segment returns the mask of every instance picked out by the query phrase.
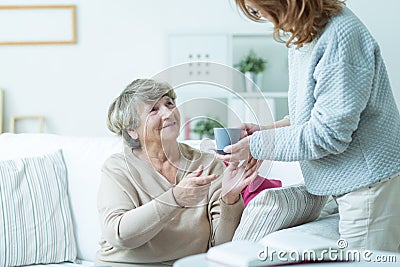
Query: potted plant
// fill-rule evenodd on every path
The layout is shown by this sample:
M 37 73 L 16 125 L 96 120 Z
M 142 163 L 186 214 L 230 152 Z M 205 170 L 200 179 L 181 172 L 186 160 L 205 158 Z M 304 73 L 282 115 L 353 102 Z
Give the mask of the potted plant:
M 234 65 L 235 69 L 236 68 L 243 73 L 244 73 L 247 78 L 245 82 L 246 87 L 247 91 L 256 91 L 254 84 L 256 84 L 260 87 L 262 84 L 262 74 L 266 68 L 267 62 L 264 58 L 258 56 L 254 51 L 255 50 L 250 50 L 248 54 L 244 56 L 244 57 L 239 63 Z M 250 83 L 247 82 L 248 79 L 250 79 Z
M 211 139 L 214 139 L 214 133 L 213 129 L 216 128 L 220 128 L 224 126 L 222 124 L 218 122 L 218 120 L 210 118 L 206 118 L 204 119 L 198 120 L 192 130 L 194 133 L 198 134 L 200 139 L 204 138 L 202 137 L 207 137 Z

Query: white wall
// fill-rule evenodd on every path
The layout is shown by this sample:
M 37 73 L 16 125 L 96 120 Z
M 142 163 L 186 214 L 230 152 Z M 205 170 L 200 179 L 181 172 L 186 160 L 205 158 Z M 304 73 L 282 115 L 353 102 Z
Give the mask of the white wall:
M 347 6 L 352 9 L 367 26 L 380 45 L 382 54 L 383 56 L 388 70 L 393 92 L 395 96 L 398 108 L 400 105 L 400 55 L 398 45 L 400 41 L 400 35 L 397 33 L 400 22 L 400 17 L 398 13 L 400 9 L 400 1 L 396 0 L 383 0 L 379 1 L 367 0 L 347 0 Z
M 233 0 L 144 0 L 86 0 L 82 1 L 36 0 L 2 0 L 0 5 L 75 4 L 77 8 L 78 44 L 72 45 L 0 46 L 0 87 L 5 90 L 5 129 L 8 130 L 8 118 L 13 115 L 44 115 L 46 119 L 46 132 L 71 135 L 101 136 L 109 134 L 105 122 L 108 105 L 131 80 L 141 77 L 150 77 L 167 67 L 167 35 L 173 33 L 262 33 L 266 31 L 265 25 L 256 24 L 239 16 L 233 4 Z M 396 75 L 400 68 L 399 54 L 395 46 L 398 41 L 394 29 L 400 22 L 400 18 L 395 12 L 400 9 L 400 3 L 395 0 L 387 0 L 379 2 L 368 0 L 349 0 L 348 5 L 362 18 L 381 44 L 383 53 L 386 59 L 398 103 L 400 103 L 400 76 Z M 375 7 L 380 3 L 386 3 L 381 7 Z

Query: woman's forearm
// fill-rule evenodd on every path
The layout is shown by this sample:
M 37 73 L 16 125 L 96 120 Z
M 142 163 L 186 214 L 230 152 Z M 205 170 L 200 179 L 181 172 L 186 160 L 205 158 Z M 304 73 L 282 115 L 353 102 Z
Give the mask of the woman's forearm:
M 233 204 L 229 205 L 220 200 L 219 206 L 220 210 L 220 213 L 217 220 L 212 221 L 214 231 L 212 241 L 212 246 L 218 245 L 232 240 L 234 233 L 240 222 L 240 220 L 244 207 L 243 200 L 240 195 L 238 200 Z
M 290 120 L 288 118 L 284 118 L 284 119 L 277 121 L 276 120 L 273 124 L 264 126 L 261 127 L 261 130 L 266 130 L 275 128 L 279 128 L 283 127 L 290 126 Z

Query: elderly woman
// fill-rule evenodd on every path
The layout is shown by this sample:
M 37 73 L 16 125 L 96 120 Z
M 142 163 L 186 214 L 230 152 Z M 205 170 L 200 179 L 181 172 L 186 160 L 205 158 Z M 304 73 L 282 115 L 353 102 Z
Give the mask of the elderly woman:
M 208 247 L 230 241 L 239 222 L 243 208 L 243 203 L 240 192 L 257 176 L 255 161 L 250 159 L 247 164 L 240 166 L 233 164 L 226 169 L 223 163 L 215 159 L 213 154 L 203 153 L 177 141 L 180 131 L 180 114 L 175 105 L 176 94 L 168 84 L 146 79 L 140 79 L 132 82 L 110 106 L 108 116 L 108 126 L 111 131 L 122 136 L 126 145 L 123 153 L 114 154 L 104 163 L 98 197 L 98 209 L 102 232 L 101 247 L 97 255 L 97 265 L 118 266 L 156 266 L 171 265 L 175 260 L 188 255 L 206 252 Z

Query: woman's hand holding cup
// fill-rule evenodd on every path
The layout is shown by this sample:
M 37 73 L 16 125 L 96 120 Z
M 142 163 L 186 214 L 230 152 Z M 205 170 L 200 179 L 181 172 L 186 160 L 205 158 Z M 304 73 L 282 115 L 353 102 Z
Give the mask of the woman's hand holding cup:
M 262 127 L 260 125 L 252 123 L 242 123 L 240 127 L 242 130 L 241 138 L 243 138 L 247 136 L 252 135 L 254 132 L 262 130 Z
M 251 158 L 250 147 L 250 135 L 256 131 L 258 131 L 261 129 L 259 125 L 251 123 L 243 123 L 240 128 L 215 128 L 214 131 L 216 141 L 217 149 L 217 158 L 224 161 L 229 162 L 238 162 L 242 160 L 248 160 Z

